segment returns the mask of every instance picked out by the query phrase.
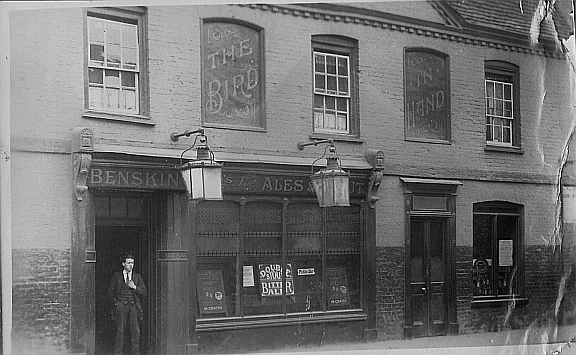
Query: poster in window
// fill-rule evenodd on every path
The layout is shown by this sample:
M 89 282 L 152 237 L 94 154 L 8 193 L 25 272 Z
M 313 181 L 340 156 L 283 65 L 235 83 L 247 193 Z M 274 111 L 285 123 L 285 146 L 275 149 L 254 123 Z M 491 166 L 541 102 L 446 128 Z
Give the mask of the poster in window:
M 513 240 L 499 240 L 499 266 L 513 266 Z
M 222 270 L 197 270 L 197 290 L 200 315 L 209 314 L 224 314 L 228 315 L 226 303 L 226 298 L 222 274 Z
M 430 49 L 418 48 L 405 49 L 404 62 L 405 130 L 406 138 L 440 140 L 449 140 L 450 125 L 449 88 L 449 78 L 448 55 Z
M 282 296 L 284 288 L 286 296 L 292 296 L 295 294 L 294 289 L 294 283 L 292 271 L 292 263 L 286 263 L 286 273 L 285 278 L 287 286 L 283 287 L 282 272 L 282 266 L 278 263 L 266 263 L 264 264 L 258 264 L 260 291 L 261 297 Z
M 326 271 L 329 286 L 328 289 L 328 301 L 330 307 L 350 306 L 350 300 L 349 291 L 345 269 L 346 268 L 340 267 L 334 268 L 328 268 Z
M 233 126 L 253 128 L 264 128 L 262 117 L 263 97 L 263 78 L 261 30 L 255 26 L 245 26 L 237 23 L 219 22 L 212 21 L 203 23 L 202 30 L 202 110 L 204 123 L 222 126 Z

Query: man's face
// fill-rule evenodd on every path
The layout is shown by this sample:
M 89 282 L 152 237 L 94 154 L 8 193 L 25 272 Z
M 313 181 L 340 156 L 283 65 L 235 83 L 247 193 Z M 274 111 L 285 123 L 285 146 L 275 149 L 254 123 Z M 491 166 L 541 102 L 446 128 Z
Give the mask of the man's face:
M 134 259 L 128 258 L 122 263 L 124 270 L 128 272 L 132 271 L 132 270 L 134 266 Z

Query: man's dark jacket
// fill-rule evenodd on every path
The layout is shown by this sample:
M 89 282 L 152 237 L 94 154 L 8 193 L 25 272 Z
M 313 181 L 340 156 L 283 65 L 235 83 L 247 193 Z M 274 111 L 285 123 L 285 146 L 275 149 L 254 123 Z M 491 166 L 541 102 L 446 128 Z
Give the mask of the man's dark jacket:
M 119 300 L 121 287 L 125 285 L 125 281 L 123 271 L 114 273 L 111 279 L 108 291 L 108 296 L 115 307 L 117 303 L 122 301 Z M 142 278 L 138 273 L 132 272 L 132 280 L 136 286 L 136 289 L 132 291 L 134 291 L 135 304 L 139 312 L 139 319 L 143 318 L 142 317 L 142 304 L 141 299 L 146 296 L 147 291 L 144 282 Z

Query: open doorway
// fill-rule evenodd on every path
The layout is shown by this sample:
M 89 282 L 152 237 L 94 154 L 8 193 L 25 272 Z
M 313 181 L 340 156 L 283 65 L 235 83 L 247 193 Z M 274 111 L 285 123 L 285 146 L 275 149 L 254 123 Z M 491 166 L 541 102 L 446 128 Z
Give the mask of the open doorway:
M 95 355 L 102 355 L 113 354 L 116 329 L 113 316 L 113 305 L 108 296 L 108 289 L 111 278 L 114 272 L 122 270 L 122 257 L 128 253 L 135 255 L 134 272 L 139 273 L 143 278 L 148 291 L 148 298 L 143 299 L 144 318 L 141 327 L 141 341 L 140 348 L 142 353 L 146 353 L 150 349 L 149 328 L 149 310 L 148 303 L 151 290 L 150 277 L 150 222 L 146 217 L 147 203 L 144 198 L 125 198 L 100 196 L 96 198 L 96 209 L 95 244 L 97 259 L 95 271 Z M 107 210 L 119 209 L 117 204 L 125 204 L 127 215 L 130 206 L 136 206 L 145 207 L 137 214 L 139 218 L 128 218 L 108 213 L 101 207 L 115 205 Z M 130 331 L 124 332 L 129 339 Z M 128 339 L 125 343 L 125 347 L 130 344 Z M 141 202 L 133 203 L 137 199 Z

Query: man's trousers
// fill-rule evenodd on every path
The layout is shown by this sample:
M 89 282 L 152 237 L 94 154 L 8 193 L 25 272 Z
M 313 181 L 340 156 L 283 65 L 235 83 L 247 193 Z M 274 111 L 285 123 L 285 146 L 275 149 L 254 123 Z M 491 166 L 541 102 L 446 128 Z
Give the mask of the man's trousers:
M 127 325 L 129 325 L 131 336 L 131 354 L 135 355 L 139 354 L 140 338 L 140 331 L 138 319 L 138 310 L 135 304 L 129 303 L 117 302 L 116 309 L 116 330 L 115 349 L 114 347 L 115 354 L 122 354 L 122 350 L 124 345 L 124 336 Z

